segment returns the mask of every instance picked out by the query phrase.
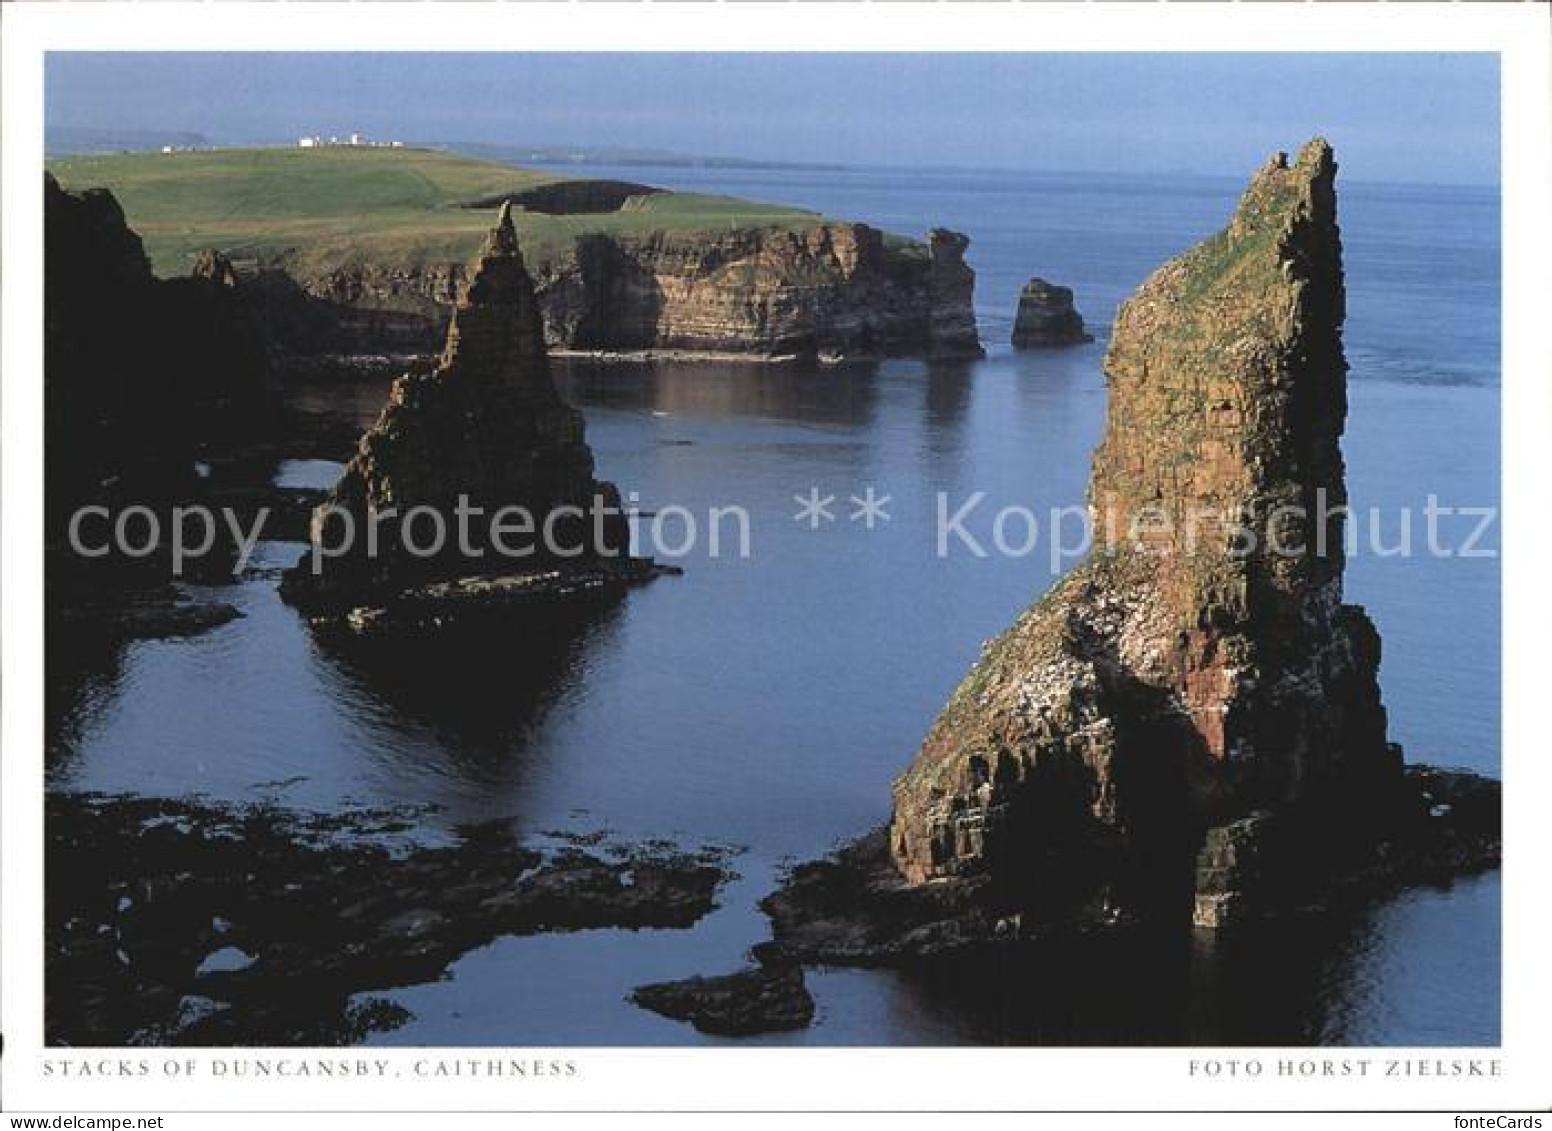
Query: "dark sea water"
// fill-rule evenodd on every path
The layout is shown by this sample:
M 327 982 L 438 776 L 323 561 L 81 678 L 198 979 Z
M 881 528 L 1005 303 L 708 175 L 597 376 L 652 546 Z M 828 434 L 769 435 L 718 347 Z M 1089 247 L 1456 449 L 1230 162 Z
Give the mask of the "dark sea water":
M 680 577 L 661 579 L 562 638 L 511 638 L 511 665 L 340 652 L 313 637 L 264 576 L 210 592 L 248 615 L 193 641 L 138 643 L 61 732 L 53 779 L 66 787 L 256 799 L 327 810 L 345 803 L 435 803 L 439 823 L 510 814 L 537 830 L 599 830 L 746 846 L 722 908 L 690 932 L 587 932 L 498 941 L 459 960 L 450 979 L 393 993 L 416 1018 L 378 1041 L 417 1044 L 650 1044 L 710 1041 L 623 1000 L 640 982 L 736 969 L 767 928 L 754 906 L 786 862 L 812 857 L 888 817 L 888 786 L 981 646 L 1049 586 L 1056 572 L 1045 536 L 1025 558 L 934 552 L 937 499 L 986 495 L 965 525 L 989 545 L 995 512 L 1016 505 L 1039 515 L 1079 503 L 1105 406 L 1100 361 L 1114 308 L 1159 264 L 1224 223 L 1241 187 L 1236 181 L 958 173 L 794 173 L 632 169 L 589 172 L 791 202 L 916 235 L 937 224 L 969 233 L 986 360 L 963 365 L 903 361 L 817 372 L 706 365 L 566 365 L 562 385 L 584 409 L 601 472 L 652 509 L 740 506 L 749 514 L 750 557 L 740 559 L 731 525 L 715 558 L 703 538 Z M 1498 208 L 1495 190 L 1355 184 L 1340 186 L 1349 288 L 1350 421 L 1345 446 L 1361 544 L 1348 569 L 1348 598 L 1368 607 L 1386 641 L 1381 677 L 1395 737 L 1413 759 L 1499 773 L 1499 574 L 1497 557 L 1428 556 L 1422 510 L 1431 494 L 1445 507 L 1497 507 L 1499 476 Z M 1229 946 L 1203 938 L 1138 970 L 1080 954 L 1058 970 L 958 969 L 921 975 L 835 970 L 811 975 L 819 1023 L 779 1043 L 1206 1043 L 1495 1044 L 1499 1034 L 1499 880 L 1495 873 Z M 1072 350 L 1014 355 L 1006 346 L 1019 287 L 1033 273 L 1071 287 L 1099 342 Z M 815 531 L 794 521 L 796 494 L 836 494 L 836 521 Z M 846 500 L 870 487 L 888 497 L 889 522 L 868 531 Z M 385 389 L 373 386 L 309 394 L 370 417 Z M 310 460 L 282 468 L 286 483 L 328 483 L 336 468 Z M 1369 545 L 1396 546 L 1405 507 L 1414 508 L 1412 555 L 1379 556 Z M 1442 519 L 1439 541 L 1457 548 L 1477 519 Z M 290 564 L 299 547 L 267 543 L 260 564 Z

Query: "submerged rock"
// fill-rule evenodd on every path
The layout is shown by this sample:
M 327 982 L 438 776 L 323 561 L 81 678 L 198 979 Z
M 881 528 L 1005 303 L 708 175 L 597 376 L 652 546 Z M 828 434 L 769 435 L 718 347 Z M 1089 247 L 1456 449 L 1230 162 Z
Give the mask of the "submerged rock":
M 554 572 L 587 573 L 594 565 L 601 585 L 626 580 L 633 571 L 610 568 L 627 561 L 628 529 L 615 486 L 597 479 L 580 412 L 561 399 L 549 370 L 541 317 L 517 241 L 509 206 L 504 206 L 455 312 L 443 354 L 434 372 L 409 374 L 395 381 L 387 404 L 323 505 L 313 513 L 313 552 L 288 573 L 282 592 L 303 608 L 341 611 L 364 604 L 372 606 L 406 588 L 471 576 Z M 418 514 L 424 520 L 418 533 L 410 529 Z
M 187 590 L 177 585 L 150 585 L 137 588 L 89 588 L 92 572 L 76 571 L 85 577 L 59 570 L 50 613 L 51 628 L 59 635 L 62 644 L 77 644 L 91 638 L 101 643 L 121 643 L 137 640 L 166 640 L 196 637 L 244 616 L 234 605 L 216 600 L 191 598 Z
M 1036 277 L 1029 280 L 1021 291 L 1011 343 L 1018 349 L 1057 347 L 1092 342 L 1094 337 L 1085 331 L 1083 318 L 1074 307 L 1072 289 L 1054 285 Z
M 1313 835 L 1300 867 L 1307 877 L 1344 866 L 1414 815 L 1415 794 L 1402 788 L 1400 749 L 1388 744 L 1378 681 L 1379 637 L 1365 613 L 1342 600 L 1344 474 L 1339 442 L 1346 414 L 1346 369 L 1341 340 L 1344 294 L 1331 149 L 1317 139 L 1291 164 L 1280 153 L 1255 175 L 1226 229 L 1158 270 L 1120 310 L 1105 363 L 1110 399 L 1104 437 L 1094 457 L 1089 499 L 1095 530 L 1095 551 L 990 646 L 934 724 L 913 764 L 896 783 L 888 849 L 909 883 L 979 876 L 992 884 L 998 899 L 1040 917 L 1059 916 L 1097 900 L 1130 911 L 1190 915 L 1198 848 L 1221 856 L 1253 826 L 1234 825 L 1265 809 Z M 1247 884 L 1258 874 L 1242 860 L 1229 870 Z
M 799 966 L 780 969 L 759 968 L 716 977 L 694 977 L 680 981 L 643 985 L 632 992 L 631 1000 L 638 1005 L 672 1019 L 691 1022 L 698 1031 L 714 1035 L 741 1036 L 805 1028 L 813 1021 L 815 1006 Z

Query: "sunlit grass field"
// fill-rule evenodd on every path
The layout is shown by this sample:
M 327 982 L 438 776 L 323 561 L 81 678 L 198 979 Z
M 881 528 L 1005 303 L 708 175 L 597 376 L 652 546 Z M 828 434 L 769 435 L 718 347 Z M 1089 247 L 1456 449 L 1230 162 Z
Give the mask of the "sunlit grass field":
M 567 179 L 548 172 L 519 168 L 428 149 L 324 147 L 231 149 L 167 153 L 127 153 L 59 158 L 47 165 L 67 190 L 106 187 L 117 196 L 160 276 L 184 273 L 198 250 L 216 248 L 235 258 L 279 259 L 304 272 L 360 263 L 409 268 L 472 258 L 494 218 L 494 208 L 468 208 L 464 204 Z M 529 254 L 542 257 L 569 245 L 577 235 L 594 232 L 638 235 L 654 232 L 703 232 L 754 227 L 802 228 L 823 221 L 817 214 L 785 206 L 703 194 L 664 193 L 635 198 L 619 212 L 564 216 L 518 213 L 520 237 Z

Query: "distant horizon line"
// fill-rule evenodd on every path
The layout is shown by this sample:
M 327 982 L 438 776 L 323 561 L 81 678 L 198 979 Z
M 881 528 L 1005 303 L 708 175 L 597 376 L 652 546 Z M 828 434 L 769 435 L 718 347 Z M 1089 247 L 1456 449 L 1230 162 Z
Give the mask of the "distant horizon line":
M 566 151 L 606 155 L 616 147 L 597 145 L 538 144 L 472 140 L 440 141 L 402 139 L 399 149 L 449 152 L 514 168 L 537 166 L 556 168 L 602 166 L 621 168 L 695 169 L 704 171 L 747 172 L 782 170 L 817 172 L 904 172 L 1021 174 L 1042 176 L 1113 177 L 1136 179 L 1153 176 L 1190 177 L 1206 180 L 1242 180 L 1256 171 L 1223 172 L 1161 168 L 1151 169 L 1045 168 L 1003 165 L 851 163 L 811 162 L 793 159 L 697 154 L 666 150 L 631 150 L 620 146 L 621 157 L 593 156 L 579 159 L 533 157 L 518 165 L 512 160 L 470 154 L 459 147 L 544 151 Z M 1491 181 L 1463 180 L 1451 181 L 1369 178 L 1350 179 L 1346 183 L 1360 185 L 1471 189 L 1502 191 L 1502 175 Z M 45 136 L 45 161 L 84 157 L 142 153 L 156 156 L 166 141 L 98 149 L 47 152 L 49 145 Z M 316 133 L 275 141 L 182 143 L 186 152 L 246 149 L 298 149 L 301 136 L 324 136 Z M 67 125 L 45 129 L 112 133 L 112 128 Z M 354 146 L 343 143 L 323 148 L 351 148 L 392 149 L 387 144 Z M 192 131 L 169 131 L 165 136 L 200 137 Z M 124 133 L 153 133 L 157 131 L 134 129 Z

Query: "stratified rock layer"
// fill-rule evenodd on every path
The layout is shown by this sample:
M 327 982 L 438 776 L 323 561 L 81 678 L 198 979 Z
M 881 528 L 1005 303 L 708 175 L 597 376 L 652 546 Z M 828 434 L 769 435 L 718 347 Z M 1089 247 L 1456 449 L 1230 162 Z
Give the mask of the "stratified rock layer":
M 1290 164 L 1280 153 L 1255 175 L 1227 229 L 1158 270 L 1121 309 L 1106 361 L 1110 403 L 1104 437 L 1094 457 L 1089 502 L 1097 533 L 1094 553 L 987 649 L 930 731 L 913 765 L 895 784 L 889 851 L 912 882 L 979 873 L 1059 900 L 1093 892 L 1090 876 L 1123 906 L 1188 894 L 1205 831 L 1262 810 L 1320 806 L 1335 838 L 1379 812 L 1380 800 L 1400 779 L 1400 753 L 1388 744 L 1378 683 L 1379 637 L 1363 610 L 1343 603 L 1342 505 L 1346 367 L 1341 344 L 1344 292 L 1331 149 L 1317 139 Z M 1223 858 L 1254 830 L 1254 821 L 1207 845 Z
M 798 355 L 976 357 L 982 354 L 973 310 L 974 272 L 964 260 L 968 237 L 936 228 L 922 241 L 900 240 L 860 223 L 818 222 L 801 228 L 747 227 L 724 231 L 585 234 L 529 263 L 550 347 L 600 352 L 667 351 L 740 354 L 760 358 Z M 311 303 L 306 333 L 290 332 L 294 291 L 273 286 L 290 348 L 298 352 L 366 353 L 423 350 L 447 325 L 448 314 L 468 275 L 462 263 L 401 269 L 367 262 L 311 273 L 282 259 L 271 265 L 270 278 L 290 272 Z
M 659 233 L 639 239 L 598 236 L 579 239 L 571 253 L 548 262 L 535 274 L 553 345 L 585 350 L 671 349 L 773 356 L 800 355 L 973 357 L 982 355 L 973 312 L 974 271 L 963 260 L 969 238 L 941 228 L 929 232 L 925 243 L 894 241 L 875 228 L 855 223 L 825 223 L 793 230 L 751 228 L 720 234 Z
M 1081 314 L 1075 309 L 1072 289 L 1051 284 L 1040 278 L 1031 278 L 1021 290 L 1012 339 L 1015 348 L 1024 349 L 1058 347 L 1091 342 L 1094 338 L 1086 332 Z
M 288 594 L 306 601 L 338 591 L 351 598 L 376 585 L 529 569 L 562 560 L 575 563 L 623 556 L 628 536 L 614 485 L 597 480 L 580 413 L 559 396 L 548 366 L 542 321 L 508 210 L 504 206 L 454 314 L 445 349 L 434 372 L 399 377 L 377 422 L 362 436 L 356 453 L 325 503 L 314 513 L 315 544 L 332 547 L 352 528 L 356 552 L 323 558 L 324 569 L 309 576 L 310 557 L 288 576 Z M 424 554 L 432 526 L 411 537 L 408 514 L 425 507 L 442 516 L 448 535 L 442 555 Z M 490 536 L 492 519 L 504 508 L 519 508 L 529 516 L 531 534 Z M 402 519 L 400 526 L 378 522 L 389 532 L 374 549 L 364 535 L 374 514 Z M 459 509 L 472 513 L 462 545 L 452 532 Z M 549 515 L 566 516 L 544 534 Z

